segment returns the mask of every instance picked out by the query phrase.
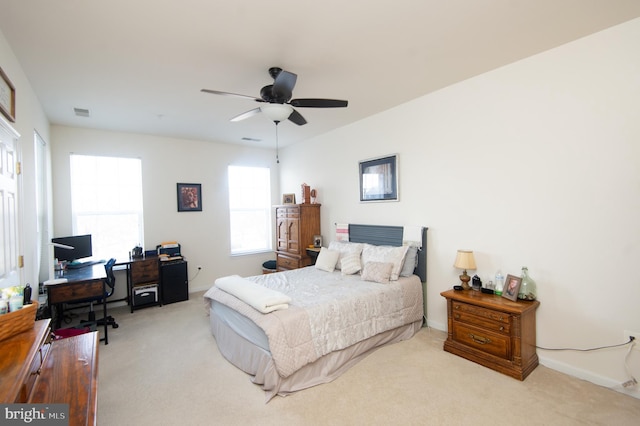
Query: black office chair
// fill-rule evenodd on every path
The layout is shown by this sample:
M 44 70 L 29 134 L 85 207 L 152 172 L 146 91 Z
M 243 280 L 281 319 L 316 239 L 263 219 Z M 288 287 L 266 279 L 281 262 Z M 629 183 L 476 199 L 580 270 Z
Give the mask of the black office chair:
M 88 299 L 83 302 L 90 302 L 90 309 L 88 321 L 81 324 L 82 325 L 92 325 L 99 326 L 110 325 L 114 328 L 118 328 L 119 326 L 113 317 L 109 315 L 105 318 L 99 318 L 96 322 L 94 307 L 94 303 L 103 303 L 103 299 L 107 299 L 113 294 L 115 287 L 115 276 L 113 271 L 113 267 L 116 261 L 116 258 L 111 258 L 105 265 L 106 278 L 105 282 L 106 286 L 104 297 Z

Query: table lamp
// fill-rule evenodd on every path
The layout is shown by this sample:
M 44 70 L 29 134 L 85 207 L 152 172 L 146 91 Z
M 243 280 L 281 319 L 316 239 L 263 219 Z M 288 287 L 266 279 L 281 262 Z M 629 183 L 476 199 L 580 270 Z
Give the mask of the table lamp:
M 459 269 L 463 269 L 463 274 L 459 276 L 461 281 L 461 285 L 465 291 L 470 289 L 469 283 L 470 278 L 467 274 L 467 269 L 472 270 L 476 270 L 476 265 L 475 260 L 473 255 L 473 251 L 469 250 L 458 250 L 456 258 L 454 263 L 454 267 Z

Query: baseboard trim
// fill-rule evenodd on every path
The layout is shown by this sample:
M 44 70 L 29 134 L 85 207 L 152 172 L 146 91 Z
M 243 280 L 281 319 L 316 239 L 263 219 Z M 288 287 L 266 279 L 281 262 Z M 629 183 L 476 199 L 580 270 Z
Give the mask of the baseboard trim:
M 427 323 L 428 327 L 445 332 L 447 332 L 447 327 L 445 324 L 431 320 L 428 320 L 427 318 Z
M 589 371 L 574 367 L 574 366 L 545 357 L 540 355 L 540 351 L 538 351 L 539 361 L 541 365 L 568 375 L 574 377 L 590 382 L 594 384 L 608 388 L 614 391 L 626 394 L 636 398 L 640 399 L 640 392 L 635 388 L 624 388 L 620 382 L 611 378 L 599 375 Z

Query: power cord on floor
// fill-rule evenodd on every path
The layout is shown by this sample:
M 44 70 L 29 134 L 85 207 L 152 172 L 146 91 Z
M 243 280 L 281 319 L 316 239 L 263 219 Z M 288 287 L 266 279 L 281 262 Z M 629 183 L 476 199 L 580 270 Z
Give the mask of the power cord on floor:
M 538 346 L 536 348 L 544 350 L 555 351 L 564 351 L 568 350 L 575 351 L 580 351 L 584 352 L 612 348 L 620 347 L 624 346 L 629 345 L 629 347 L 624 361 L 626 373 L 631 378 L 622 384 L 623 387 L 629 387 L 637 385 L 637 381 L 631 373 L 628 363 L 628 359 L 631 352 L 635 344 L 635 336 L 630 336 L 628 341 L 624 343 L 615 345 L 604 346 L 592 348 L 583 349 L 575 348 L 549 348 Z
M 585 349 L 575 348 L 549 348 L 538 346 L 535 347 L 543 350 L 556 351 L 581 351 L 585 352 L 598 350 L 611 348 L 620 347 L 631 344 L 630 348 L 634 347 L 635 341 L 634 343 L 635 338 L 634 336 L 630 336 L 628 341 L 624 343 L 620 344 L 605 346 L 590 348 Z

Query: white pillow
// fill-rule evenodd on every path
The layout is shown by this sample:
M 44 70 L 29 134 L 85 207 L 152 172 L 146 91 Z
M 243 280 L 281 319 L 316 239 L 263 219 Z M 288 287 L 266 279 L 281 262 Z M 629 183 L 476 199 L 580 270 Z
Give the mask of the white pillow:
M 362 263 L 365 264 L 369 262 L 377 262 L 392 263 L 393 267 L 391 273 L 390 280 L 394 281 L 398 279 L 409 246 L 401 246 L 397 247 L 389 246 L 377 246 L 369 244 L 366 244 L 362 252 Z
M 406 254 L 402 269 L 399 275 L 403 277 L 408 277 L 413 275 L 418 263 L 418 248 L 414 246 L 407 246 L 409 247 Z
M 364 268 L 362 272 L 361 279 L 367 281 L 371 281 L 384 284 L 388 284 L 390 279 L 391 272 L 393 267 L 393 263 L 381 262 L 368 262 L 364 264 Z
M 339 270 L 342 268 L 342 258 L 349 254 L 356 253 L 360 255 L 364 247 L 364 243 L 356 243 L 344 241 L 332 241 L 329 245 L 328 249 L 339 251 L 340 253 L 340 257 L 335 268 Z
M 315 265 L 316 269 L 318 269 L 329 272 L 333 272 L 334 270 L 340 254 L 340 252 L 322 247 L 316 261 Z
M 361 270 L 361 266 L 360 259 L 361 257 L 359 253 L 351 253 L 346 255 L 340 260 L 341 266 L 342 275 L 351 275 L 356 273 Z

